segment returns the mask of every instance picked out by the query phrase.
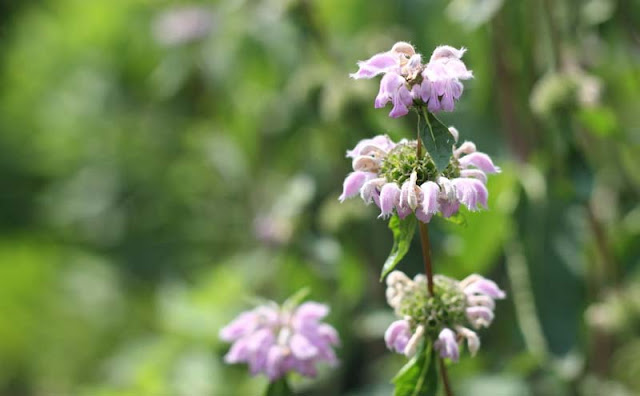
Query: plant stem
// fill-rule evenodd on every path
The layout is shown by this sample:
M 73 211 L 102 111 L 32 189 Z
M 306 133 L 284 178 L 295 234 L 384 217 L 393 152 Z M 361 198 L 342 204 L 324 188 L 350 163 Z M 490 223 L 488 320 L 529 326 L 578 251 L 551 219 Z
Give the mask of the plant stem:
M 453 396 L 453 393 L 450 386 L 447 370 L 445 363 L 443 358 L 438 358 L 440 367 L 440 371 L 444 388 L 445 394 L 447 396 Z
M 427 285 L 430 296 L 434 296 L 433 283 L 433 273 L 431 257 L 431 252 L 429 238 L 428 224 L 418 220 L 420 234 L 422 253 L 423 257 L 425 274 L 427 279 Z M 419 160 L 422 156 L 422 143 L 420 134 L 421 130 L 421 122 L 424 116 L 424 122 L 428 123 L 428 117 L 423 108 L 422 111 L 417 111 L 418 114 L 417 139 L 416 153 Z M 448 377 L 447 369 L 442 358 L 438 358 L 440 367 L 440 371 L 446 396 L 453 396 Z
M 419 226 L 425 273 L 427 278 L 427 283 L 429 294 L 433 297 L 433 275 L 430 250 L 429 236 L 427 224 L 420 221 L 418 221 Z M 424 116 L 424 122 L 428 122 L 427 116 L 422 112 L 417 110 L 418 120 L 416 140 L 417 138 L 416 155 L 419 160 L 422 156 L 422 144 L 420 135 L 421 129 L 421 121 Z
M 428 225 L 420 221 L 418 221 L 420 233 L 422 251 L 423 255 L 424 266 L 425 272 L 427 279 L 427 284 L 429 293 L 432 297 L 434 293 L 433 288 L 433 274 L 431 258 L 429 238 Z

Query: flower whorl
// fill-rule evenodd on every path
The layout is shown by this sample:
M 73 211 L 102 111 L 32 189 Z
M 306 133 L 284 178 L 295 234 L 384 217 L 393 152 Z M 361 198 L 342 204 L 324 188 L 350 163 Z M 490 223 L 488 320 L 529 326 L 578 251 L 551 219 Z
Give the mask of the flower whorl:
M 457 213 L 461 204 L 474 211 L 487 205 L 488 193 L 486 188 L 487 174 L 500 172 L 500 168 L 494 165 L 489 156 L 476 150 L 475 145 L 471 142 L 465 142 L 458 147 L 454 147 L 449 165 L 443 172 L 438 172 L 433 161 L 427 152 L 419 159 L 416 154 L 416 142 L 404 139 L 395 144 L 387 135 L 379 135 L 373 138 L 360 141 L 353 150 L 347 151 L 347 157 L 352 158 L 353 171 L 345 179 L 340 201 L 359 194 L 366 204 L 373 202 L 381 209 L 380 217 L 388 217 L 395 211 L 401 219 L 413 212 L 421 222 L 428 223 L 434 214 L 439 212 L 445 217 L 449 217 Z M 453 129 L 452 134 L 458 133 Z
M 387 276 L 386 300 L 400 319 L 390 325 L 385 334 L 385 341 L 388 348 L 397 352 L 410 356 L 415 352 L 415 347 L 422 337 L 427 336 L 435 340 L 434 346 L 440 353 L 440 357 L 447 357 L 456 362 L 459 358 L 459 343 L 463 340 L 467 340 L 467 346 L 472 356 L 476 354 L 480 346 L 480 340 L 476 333 L 465 326 L 469 324 L 476 329 L 489 326 L 494 317 L 495 299 L 502 299 L 507 296 L 494 282 L 476 274 L 471 275 L 461 281 L 438 275 L 434 276 L 434 295 L 430 296 L 427 289 L 427 281 L 425 275 L 420 274 L 411 279 L 399 271 L 393 271 Z
M 430 59 L 426 65 L 422 64 L 422 56 L 416 53 L 414 47 L 405 42 L 397 42 L 389 51 L 377 54 L 365 61 L 358 62 L 359 70 L 349 76 L 355 79 L 372 78 L 378 75 L 383 74 L 380 84 L 379 92 L 375 100 L 375 108 L 381 108 L 390 102 L 394 105 L 389 115 L 394 118 L 404 116 L 414 104 L 425 105 L 430 112 L 434 113 L 440 111 L 453 111 L 455 104 L 462 94 L 463 86 L 460 80 L 466 80 L 473 77 L 472 72 L 468 70 L 461 59 L 466 49 L 457 49 L 450 46 L 439 46 L 434 50 Z
M 272 382 L 283 376 L 290 371 L 295 371 L 304 376 L 312 377 L 316 375 L 316 363 L 323 360 L 333 366 L 338 362 L 332 347 L 339 344 L 339 338 L 335 328 L 319 321 L 328 314 L 329 308 L 325 305 L 314 302 L 306 302 L 297 307 L 290 308 L 285 305 L 281 307 L 274 303 L 261 306 L 241 314 L 228 325 L 220 330 L 220 339 L 233 343 L 230 350 L 224 358 L 226 363 L 248 363 L 251 374 L 265 373 Z

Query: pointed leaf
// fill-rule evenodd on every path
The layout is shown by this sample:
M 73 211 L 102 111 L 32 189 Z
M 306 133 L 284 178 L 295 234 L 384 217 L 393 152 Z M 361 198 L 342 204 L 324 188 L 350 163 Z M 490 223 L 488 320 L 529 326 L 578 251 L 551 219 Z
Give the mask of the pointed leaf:
M 458 225 L 465 227 L 469 226 L 468 225 L 466 214 L 462 212 L 462 209 L 456 213 L 448 217 L 441 216 L 445 221 Z
M 395 267 L 408 252 L 415 230 L 417 222 L 416 217 L 412 214 L 401 220 L 397 215 L 392 216 L 389 222 L 389 228 L 392 231 L 394 240 L 391 252 L 384 263 L 380 279 L 382 281 L 387 274 L 395 268 Z
M 269 384 L 265 393 L 265 396 L 293 396 L 294 394 L 289 385 L 286 379 L 286 377 L 282 377 L 276 381 Z
M 433 114 L 423 110 L 419 117 L 420 137 L 426 149 L 432 158 L 438 171 L 442 172 L 447 167 L 452 156 L 453 148 L 455 141 L 447 126 L 445 125 L 437 118 Z
M 296 307 L 309 295 L 311 291 L 309 287 L 304 287 L 296 292 L 288 298 L 282 305 L 282 306 L 285 311 L 294 309 Z
M 437 357 L 430 341 L 422 341 L 415 355 L 398 373 L 392 380 L 395 385 L 394 396 L 435 396 L 437 392 L 438 380 L 436 365 L 437 365 Z

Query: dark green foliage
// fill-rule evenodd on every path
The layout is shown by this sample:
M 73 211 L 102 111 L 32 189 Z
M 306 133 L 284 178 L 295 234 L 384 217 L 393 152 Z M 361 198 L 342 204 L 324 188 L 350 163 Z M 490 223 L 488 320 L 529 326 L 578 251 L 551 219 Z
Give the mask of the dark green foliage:
M 427 151 L 433 160 L 438 171 L 443 172 L 448 167 L 451 160 L 453 147 L 455 141 L 447 126 L 442 123 L 435 115 L 423 109 L 418 111 L 419 123 L 420 137 Z
M 390 253 L 383 265 L 380 280 L 382 281 L 387 274 L 392 271 L 407 253 L 409 250 L 417 224 L 417 218 L 412 214 L 401 220 L 397 215 L 393 215 L 389 221 L 388 225 L 393 234 L 393 245 Z
M 430 341 L 422 341 L 419 346 L 415 356 L 395 375 L 392 381 L 395 386 L 394 391 L 394 396 L 435 396 L 438 388 L 437 359 L 435 351 Z
M 294 394 L 289 385 L 285 376 L 273 382 L 269 383 L 269 384 L 265 393 L 264 396 L 293 396 Z

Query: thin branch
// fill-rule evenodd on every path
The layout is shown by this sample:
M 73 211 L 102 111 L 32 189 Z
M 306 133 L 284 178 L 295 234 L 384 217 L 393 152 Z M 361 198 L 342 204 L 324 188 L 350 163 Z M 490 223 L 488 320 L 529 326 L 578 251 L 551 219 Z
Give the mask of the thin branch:
M 445 394 L 447 396 L 453 396 L 453 394 L 449 381 L 447 369 L 443 358 L 438 358 L 440 367 L 440 371 L 444 388 Z
M 433 288 L 433 274 L 431 258 L 429 238 L 428 225 L 418 220 L 420 233 L 421 243 L 425 273 L 427 278 L 428 291 L 432 297 L 434 293 Z

